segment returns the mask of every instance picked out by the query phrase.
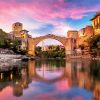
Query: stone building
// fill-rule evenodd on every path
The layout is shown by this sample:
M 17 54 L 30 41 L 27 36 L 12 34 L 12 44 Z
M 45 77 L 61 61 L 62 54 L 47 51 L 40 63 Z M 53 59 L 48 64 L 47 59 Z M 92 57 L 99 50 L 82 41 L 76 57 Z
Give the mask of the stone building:
M 81 45 L 82 44 L 87 46 L 87 39 L 95 34 L 94 33 L 93 27 L 88 25 L 87 27 L 86 25 L 86 27 L 79 30 L 78 33 L 79 36 L 78 41 L 78 45 Z
M 76 38 L 77 40 L 78 36 L 78 31 L 74 30 L 69 30 L 67 33 L 67 37 L 72 38 Z
M 23 24 L 19 22 L 15 22 L 17 23 L 13 23 L 12 26 L 12 32 L 15 38 L 16 37 L 21 37 L 20 31 L 21 32 L 23 29 Z
M 21 42 L 22 40 L 21 45 L 21 49 L 26 50 L 27 50 L 28 40 L 28 31 L 26 30 L 22 30 L 20 31 L 21 37 Z
M 94 30 L 95 35 L 96 34 L 100 34 L 100 12 L 97 12 L 95 16 L 94 14 L 94 17 L 91 19 L 93 28 Z
M 82 45 L 82 44 L 86 46 L 88 46 L 87 41 L 88 38 L 94 35 L 99 34 L 100 34 L 100 12 L 97 12 L 95 16 L 91 19 L 92 23 L 92 26 L 88 25 L 87 26 L 83 28 L 78 31 L 78 35 L 79 37 L 77 41 L 79 41 L 77 43 L 79 44 L 77 45 Z
M 23 24 L 19 22 L 15 22 L 17 23 L 13 23 L 12 26 L 12 31 L 20 32 L 23 28 Z
M 28 31 L 24 29 L 23 28 L 23 24 L 19 22 L 15 22 L 17 23 L 12 24 L 12 31 L 9 33 L 9 37 L 14 40 L 16 39 L 17 40 L 21 41 L 21 46 L 19 47 L 23 50 L 26 50 L 27 48 L 28 42 L 28 38 L 31 37 L 28 33 L 30 31 Z
M 69 30 L 67 33 L 67 37 L 70 38 L 72 38 L 71 41 L 73 45 L 72 44 L 72 49 L 74 45 L 75 47 L 74 48 L 78 46 L 77 43 L 78 45 L 78 41 L 77 41 L 79 37 L 78 32 L 79 31 L 73 30 Z
M 89 48 L 88 47 L 88 41 L 87 43 L 88 38 L 94 35 L 94 31 L 92 26 L 87 25 L 87 26 L 79 30 L 80 31 L 72 30 L 67 32 L 67 37 L 72 38 L 71 43 L 72 41 L 72 46 L 74 49 L 73 50 L 74 52 L 72 53 L 77 54 L 75 53 L 79 54 L 83 54 L 82 50 L 80 50 L 84 48 L 84 52 L 85 54 L 88 53 Z

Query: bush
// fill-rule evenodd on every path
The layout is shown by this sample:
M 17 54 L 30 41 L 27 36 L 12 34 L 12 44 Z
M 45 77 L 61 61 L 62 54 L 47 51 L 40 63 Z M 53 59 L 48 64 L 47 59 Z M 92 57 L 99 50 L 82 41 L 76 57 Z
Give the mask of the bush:
M 88 39 L 88 43 L 91 53 L 92 51 L 92 55 L 96 56 L 100 56 L 100 34 L 92 36 Z

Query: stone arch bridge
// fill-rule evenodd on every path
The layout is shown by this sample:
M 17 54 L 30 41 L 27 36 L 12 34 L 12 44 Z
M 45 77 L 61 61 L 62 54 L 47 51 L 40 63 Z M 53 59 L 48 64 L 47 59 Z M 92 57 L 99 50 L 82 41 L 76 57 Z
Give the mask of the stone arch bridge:
M 28 54 L 32 56 L 35 56 L 35 49 L 37 44 L 42 41 L 46 39 L 50 39 L 48 38 L 57 40 L 62 43 L 65 48 L 65 53 L 66 55 L 70 55 L 73 54 L 73 50 L 75 46 L 76 48 L 76 38 L 69 38 L 57 36 L 52 34 L 49 34 L 47 35 L 34 38 L 29 38 L 28 41 Z

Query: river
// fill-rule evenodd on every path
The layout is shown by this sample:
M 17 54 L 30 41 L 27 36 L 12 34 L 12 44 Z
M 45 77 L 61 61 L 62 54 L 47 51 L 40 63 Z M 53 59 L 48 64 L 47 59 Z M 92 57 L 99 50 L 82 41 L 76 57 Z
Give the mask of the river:
M 82 59 L 84 60 L 79 59 L 81 60 L 73 60 L 69 61 L 63 60 L 39 60 L 33 61 L 29 60 L 28 62 L 21 62 L 24 63 L 17 67 L 17 66 L 5 71 L 4 70 L 0 70 L 0 100 L 100 100 L 100 62 L 98 61 L 93 61 Z

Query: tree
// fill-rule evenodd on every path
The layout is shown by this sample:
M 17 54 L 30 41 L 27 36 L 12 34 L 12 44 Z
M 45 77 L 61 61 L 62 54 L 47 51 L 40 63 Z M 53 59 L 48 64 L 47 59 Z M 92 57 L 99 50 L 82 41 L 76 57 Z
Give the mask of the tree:
M 41 47 L 39 46 L 37 47 L 36 48 L 35 52 L 36 56 L 40 57 L 42 52 Z
M 0 30 L 0 48 L 4 48 L 5 44 L 5 40 L 7 40 L 8 36 L 8 34 L 1 29 Z
M 99 55 L 100 55 L 100 47 L 99 49 L 100 45 L 100 34 L 92 36 L 88 39 L 88 43 L 91 53 L 92 51 L 92 54 L 96 56 Z
M 100 50 L 100 41 L 99 42 L 98 40 L 97 45 Z
M 97 48 L 98 47 L 97 43 L 100 42 L 100 34 L 93 36 L 91 36 L 88 40 L 88 42 L 90 49 Z
M 0 48 L 2 48 L 7 49 L 5 48 L 13 50 L 16 54 L 17 53 L 20 51 L 20 53 L 26 52 L 18 49 L 21 49 L 19 48 L 21 44 L 21 41 L 17 40 L 13 40 L 9 38 L 9 34 L 5 32 L 1 29 L 0 30 Z
M 60 46 L 56 45 L 58 46 L 50 45 L 46 51 L 42 51 L 41 48 L 42 47 L 37 47 L 36 50 L 36 56 L 40 57 L 51 58 L 55 58 L 59 57 L 64 58 L 65 56 L 65 48 L 60 48 Z

